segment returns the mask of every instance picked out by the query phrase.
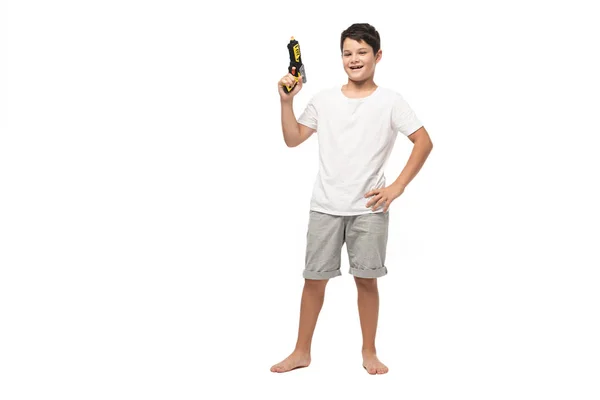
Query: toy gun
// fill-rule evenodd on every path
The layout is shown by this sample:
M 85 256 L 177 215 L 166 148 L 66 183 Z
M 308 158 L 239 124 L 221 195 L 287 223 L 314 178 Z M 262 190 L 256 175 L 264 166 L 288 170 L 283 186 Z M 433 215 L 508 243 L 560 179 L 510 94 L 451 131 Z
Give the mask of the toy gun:
M 285 85 L 283 90 L 287 93 L 290 93 L 294 88 L 301 77 L 303 83 L 306 83 L 306 79 L 305 70 L 304 66 L 302 62 L 300 48 L 298 41 L 292 36 L 287 46 L 289 51 L 290 63 L 287 71 L 295 77 L 295 83 L 292 87 Z

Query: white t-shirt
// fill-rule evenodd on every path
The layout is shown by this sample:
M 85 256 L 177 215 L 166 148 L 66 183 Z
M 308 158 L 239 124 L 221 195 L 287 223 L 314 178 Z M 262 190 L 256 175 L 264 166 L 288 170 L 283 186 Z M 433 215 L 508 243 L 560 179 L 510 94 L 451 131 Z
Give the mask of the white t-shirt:
M 382 206 L 375 211 L 365 206 L 370 199 L 363 197 L 369 190 L 386 187 L 385 168 L 396 139 L 398 131 L 407 137 L 421 127 L 421 123 L 409 105 L 399 93 L 393 90 L 379 86 L 367 97 L 356 99 L 346 97 L 341 90 L 341 85 L 320 91 L 313 96 L 298 119 L 299 123 L 316 130 L 319 148 L 319 169 L 314 185 L 310 206 L 311 210 L 336 215 L 356 215 L 384 211 Z

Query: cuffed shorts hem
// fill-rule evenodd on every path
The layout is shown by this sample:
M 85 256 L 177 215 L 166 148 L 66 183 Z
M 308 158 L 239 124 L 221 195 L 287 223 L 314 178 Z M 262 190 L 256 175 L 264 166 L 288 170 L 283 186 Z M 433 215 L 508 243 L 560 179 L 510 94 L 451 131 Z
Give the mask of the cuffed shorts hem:
M 307 270 L 303 271 L 303 278 L 307 279 L 318 280 L 323 280 L 333 278 L 341 275 L 341 271 L 338 269 L 339 270 L 320 272 Z
M 374 269 L 361 269 L 350 267 L 348 272 L 353 276 L 361 278 L 377 278 L 385 276 L 388 272 L 386 266 L 380 268 Z

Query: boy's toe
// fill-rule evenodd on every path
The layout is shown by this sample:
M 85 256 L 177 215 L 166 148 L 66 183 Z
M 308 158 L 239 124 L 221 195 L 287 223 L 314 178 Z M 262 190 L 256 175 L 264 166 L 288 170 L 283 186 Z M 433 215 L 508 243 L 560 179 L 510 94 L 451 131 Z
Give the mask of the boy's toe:
M 377 369 L 375 367 L 369 366 L 368 367 L 363 365 L 363 367 L 368 373 L 372 375 L 377 374 Z

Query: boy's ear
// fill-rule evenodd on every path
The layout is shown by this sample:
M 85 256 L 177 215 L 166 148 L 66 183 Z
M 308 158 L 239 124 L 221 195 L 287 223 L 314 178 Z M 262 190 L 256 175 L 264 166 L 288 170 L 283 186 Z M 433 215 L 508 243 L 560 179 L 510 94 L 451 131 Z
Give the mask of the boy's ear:
M 377 63 L 381 60 L 382 56 L 382 51 L 381 49 L 379 50 L 378 51 L 375 56 L 376 62 Z

